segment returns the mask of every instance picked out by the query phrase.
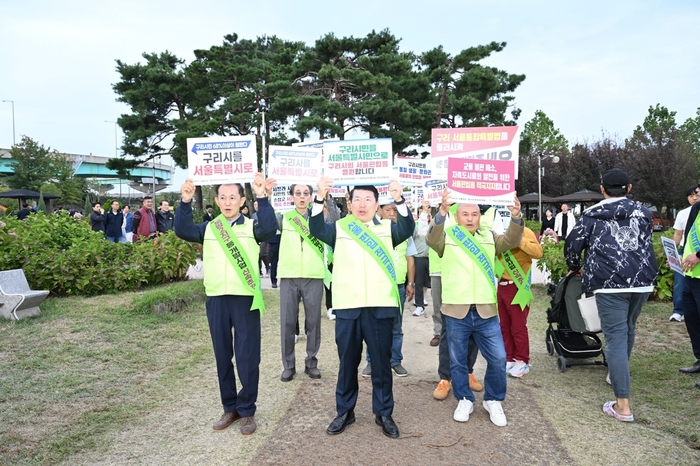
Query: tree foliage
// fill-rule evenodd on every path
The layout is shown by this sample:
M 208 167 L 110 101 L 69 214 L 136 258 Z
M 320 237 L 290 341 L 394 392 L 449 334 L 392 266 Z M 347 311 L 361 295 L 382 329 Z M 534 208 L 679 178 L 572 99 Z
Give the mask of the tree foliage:
M 27 189 L 39 192 L 44 184 L 56 180 L 57 175 L 68 163 L 64 156 L 53 150 L 40 144 L 27 136 L 22 136 L 21 142 L 10 149 L 11 160 L 9 164 L 14 174 L 6 178 L 8 186 L 15 189 Z
M 186 138 L 216 135 L 268 135 L 270 143 L 286 144 L 315 135 L 322 139 L 334 137 L 343 139 L 355 129 L 373 137 L 392 137 L 396 154 L 412 146 L 428 144 L 433 126 L 471 126 L 513 124 L 519 113 L 511 94 L 526 77 L 479 64 L 492 53 L 502 51 L 506 43 L 493 43 L 464 50 L 453 57 L 439 47 L 421 55 L 400 50 L 400 41 L 386 29 L 363 37 L 337 37 L 333 34 L 324 35 L 312 45 L 265 36 L 253 40 L 241 39 L 235 34 L 226 35 L 223 43 L 205 50 L 195 50 L 195 60 L 188 64 L 169 52 L 144 54 L 145 63 L 129 64 L 116 60 L 120 81 L 112 86 L 119 99 L 130 107 L 132 113 L 121 116 L 118 121 L 126 136 L 122 150 L 127 159 L 111 159 L 107 166 L 127 176 L 129 170 L 158 155 L 170 154 L 181 168 L 187 168 Z M 265 127 L 261 124 L 263 110 L 266 116 Z

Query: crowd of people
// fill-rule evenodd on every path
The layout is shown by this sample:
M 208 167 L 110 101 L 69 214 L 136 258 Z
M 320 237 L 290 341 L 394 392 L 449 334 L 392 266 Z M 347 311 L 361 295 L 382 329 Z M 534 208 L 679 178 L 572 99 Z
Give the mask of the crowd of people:
M 266 244 L 271 284 L 280 288 L 281 382 L 289 382 L 297 376 L 295 341 L 301 330 L 306 337 L 304 373 L 313 380 L 323 377 L 318 362 L 324 287 L 328 317 L 334 320 L 339 363 L 336 386 L 336 416 L 326 429 L 329 435 L 339 435 L 355 422 L 359 375 L 372 379 L 372 410 L 384 435 L 396 439 L 400 434 L 393 415 L 393 377 L 407 376 L 402 353 L 402 323 L 406 303 L 412 301 L 417 316 L 424 314 L 428 288 L 434 309 L 432 346 L 438 346 L 437 372 L 440 380 L 432 395 L 442 401 L 452 392 L 456 401 L 453 420 L 467 423 L 476 401 L 475 392 L 483 391 L 482 405 L 495 426 L 508 425 L 503 406 L 507 389 L 506 377 L 525 377 L 531 369 L 527 321 L 531 299 L 531 264 L 544 254 L 537 234 L 524 225 L 517 196 L 512 200 L 509 225 L 504 229 L 498 213 L 490 206 L 453 203 L 447 190 L 436 212 L 426 203 L 414 211 L 407 206 L 400 183 L 392 181 L 389 187 L 390 200 L 381 201 L 375 186 L 355 186 L 347 195 L 347 216 L 328 194 L 334 182 L 323 176 L 315 187 L 298 183 L 289 188 L 295 209 L 283 214 L 275 211 L 268 201 L 276 182 L 257 173 L 253 188 L 256 197 L 252 219 L 243 212 L 246 201 L 241 184 L 219 185 L 216 200 L 222 216 L 214 217 L 208 205 L 204 223 L 194 223 L 192 213 L 193 184 L 189 179 L 181 188 L 182 198 L 175 217 L 175 231 L 180 238 L 204 244 L 204 280 L 208 298 L 206 305 L 219 379 L 223 415 L 212 427 L 220 431 L 241 418 L 241 433 L 254 433 L 260 356 L 260 318 L 264 310 L 260 287 L 262 244 Z M 578 221 L 565 204 L 557 216 L 547 213 L 548 228 L 566 241 L 566 258 L 572 273 L 582 274 L 584 291 L 595 293 L 608 346 L 609 377 L 616 399 L 603 405 L 603 412 L 619 420 L 630 421 L 628 357 L 632 350 L 636 317 L 649 294 L 658 271 L 651 243 L 651 216 L 647 209 L 626 198 L 632 186 L 623 171 L 610 171 L 603 178 L 600 188 L 605 200 L 586 210 Z M 483 384 L 473 375 L 473 366 L 480 351 L 487 366 Z M 242 387 L 236 391 L 233 355 Z M 304 320 L 300 322 L 300 303 L 304 304 Z M 359 374 L 363 354 L 367 362 Z M 607 247 L 606 256 L 597 251 Z

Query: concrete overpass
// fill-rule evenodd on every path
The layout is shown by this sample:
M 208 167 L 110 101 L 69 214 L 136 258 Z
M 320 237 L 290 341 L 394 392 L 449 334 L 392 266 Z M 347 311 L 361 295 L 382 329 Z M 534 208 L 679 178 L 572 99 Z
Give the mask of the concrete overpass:
M 94 179 L 103 184 L 120 184 L 124 181 L 128 183 L 131 188 L 144 193 L 153 194 L 153 178 L 155 178 L 155 192 L 159 191 L 168 187 L 175 172 L 174 168 L 168 165 L 150 162 L 144 167 L 137 167 L 131 171 L 131 177 L 127 180 L 121 180 L 115 171 L 108 169 L 105 165 L 109 157 L 73 154 L 63 154 L 73 165 L 76 176 Z M 13 172 L 10 166 L 11 157 L 9 149 L 0 149 L 0 175 L 11 175 Z M 104 190 L 110 191 L 114 186 Z

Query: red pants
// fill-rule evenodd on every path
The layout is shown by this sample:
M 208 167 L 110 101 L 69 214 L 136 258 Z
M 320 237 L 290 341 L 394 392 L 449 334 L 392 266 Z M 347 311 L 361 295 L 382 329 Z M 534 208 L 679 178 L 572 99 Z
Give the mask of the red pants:
M 529 339 L 527 325 L 527 318 L 529 314 L 529 306 L 525 307 L 523 311 L 519 305 L 514 305 L 510 304 L 518 291 L 516 284 L 500 285 L 499 283 L 497 291 L 499 320 L 502 334 L 505 346 L 507 361 L 520 360 L 529 364 Z

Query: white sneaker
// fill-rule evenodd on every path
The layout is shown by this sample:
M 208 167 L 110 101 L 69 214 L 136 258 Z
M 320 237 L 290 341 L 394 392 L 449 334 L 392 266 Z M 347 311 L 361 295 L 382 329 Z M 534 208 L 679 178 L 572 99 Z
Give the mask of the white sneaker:
M 606 381 L 609 385 L 613 385 L 612 384 L 610 377 L 610 372 L 608 372 L 606 377 Z
M 457 407 L 454 412 L 453 419 L 459 422 L 466 422 L 469 420 L 469 416 L 473 411 L 473 402 L 463 398 L 459 402 Z
M 515 361 L 508 361 L 506 365 L 506 372 L 509 372 L 514 365 L 515 365 Z
M 674 313 L 670 316 L 669 321 L 674 322 L 680 322 L 684 321 L 684 315 L 681 315 L 677 313 Z
M 492 400 L 487 401 L 483 401 L 483 406 L 489 413 L 491 422 L 497 426 L 506 426 L 507 422 L 506 417 L 503 411 L 502 406 L 500 401 Z
M 420 316 L 424 314 L 424 309 L 422 306 L 418 306 L 413 313 L 414 316 Z
M 509 371 L 507 372 L 510 376 L 519 378 L 526 374 L 530 371 L 529 365 L 521 361 L 515 361 L 515 363 Z
M 336 318 L 335 314 L 333 314 L 333 309 L 331 308 L 330 307 L 327 311 L 327 316 L 329 320 L 335 320 Z

